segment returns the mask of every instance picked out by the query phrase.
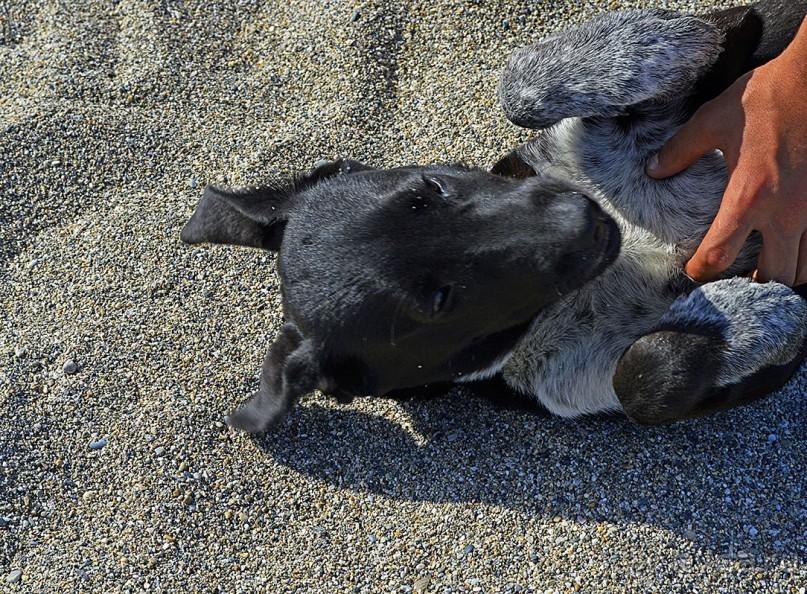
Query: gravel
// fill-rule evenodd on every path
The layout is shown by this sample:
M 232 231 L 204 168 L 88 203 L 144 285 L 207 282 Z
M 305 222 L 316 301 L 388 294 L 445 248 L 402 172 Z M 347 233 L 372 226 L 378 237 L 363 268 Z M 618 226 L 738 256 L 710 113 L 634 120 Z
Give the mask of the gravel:
M 256 386 L 264 349 L 282 323 L 273 255 L 240 249 L 183 246 L 178 234 L 206 184 L 255 185 L 309 166 L 319 159 L 345 156 L 382 166 L 443 161 L 488 165 L 530 134 L 506 123 L 496 105 L 496 76 L 509 50 L 619 4 L 614 2 L 376 2 L 166 0 L 160 3 L 9 0 L 0 5 L 0 395 L 0 574 L 8 591 L 231 592 L 802 592 L 806 579 L 805 368 L 779 394 L 749 407 L 670 427 L 644 428 L 619 419 L 558 420 L 498 409 L 460 396 L 404 403 L 364 398 L 344 407 L 313 394 L 272 434 L 254 438 L 228 430 L 221 419 Z M 679 7 L 687 2 L 629 3 Z

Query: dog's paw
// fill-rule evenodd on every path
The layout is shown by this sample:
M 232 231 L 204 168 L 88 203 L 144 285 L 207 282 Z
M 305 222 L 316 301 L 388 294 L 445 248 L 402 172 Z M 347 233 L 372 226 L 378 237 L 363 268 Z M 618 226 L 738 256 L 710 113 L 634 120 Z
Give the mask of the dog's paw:
M 745 278 L 735 278 L 707 284 L 675 302 L 654 331 L 638 339 L 621 357 L 614 376 L 614 389 L 626 414 L 638 422 L 649 424 L 664 423 L 702 415 L 753 401 L 780 388 L 799 367 L 807 351 L 807 302 L 787 287 L 778 283 L 756 284 Z
M 676 330 L 709 325 L 720 328 L 726 346 L 721 354 L 722 366 L 716 380 L 718 386 L 733 384 L 767 367 L 787 364 L 797 357 L 807 339 L 807 302 L 788 287 L 774 282 L 762 284 L 756 283 L 747 278 L 733 278 L 709 283 L 673 303 L 668 312 L 659 322 L 662 329 Z
M 703 73 L 720 55 L 723 36 L 716 26 L 695 17 L 662 10 L 632 10 L 609 13 L 537 44 L 516 50 L 510 57 L 502 75 L 499 90 L 502 106 L 508 118 L 516 124 L 534 129 L 545 128 L 564 118 L 579 116 L 616 116 L 624 114 L 627 107 L 651 100 L 671 99 L 689 92 Z

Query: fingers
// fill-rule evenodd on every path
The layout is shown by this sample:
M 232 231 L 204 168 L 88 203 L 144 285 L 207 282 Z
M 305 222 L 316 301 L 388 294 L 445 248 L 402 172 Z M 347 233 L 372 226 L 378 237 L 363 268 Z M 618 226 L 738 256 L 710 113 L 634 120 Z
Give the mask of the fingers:
M 758 268 L 755 274 L 755 280 L 761 282 L 776 281 L 792 287 L 795 283 L 798 269 L 799 246 L 801 237 L 787 237 L 777 233 L 763 234 L 763 244 L 758 263 Z
M 666 143 L 658 153 L 651 158 L 647 165 L 646 170 L 647 175 L 655 179 L 664 179 L 682 171 L 712 149 L 720 148 L 721 143 L 718 137 L 714 120 L 714 109 L 707 103 Z
M 696 252 L 686 265 L 685 270 L 690 277 L 699 282 L 707 282 L 713 279 L 729 267 L 733 263 L 746 239 L 753 229 L 743 221 L 732 217 L 725 209 L 721 208 L 710 229 Z

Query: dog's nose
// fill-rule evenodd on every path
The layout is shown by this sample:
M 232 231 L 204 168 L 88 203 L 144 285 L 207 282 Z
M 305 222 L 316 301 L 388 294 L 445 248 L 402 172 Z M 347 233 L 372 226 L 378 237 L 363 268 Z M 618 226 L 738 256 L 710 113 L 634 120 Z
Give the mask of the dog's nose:
M 591 198 L 580 192 L 570 192 L 563 195 L 560 200 L 551 207 L 552 211 L 551 216 L 560 225 L 566 228 L 566 232 L 572 237 L 583 239 L 591 239 L 595 243 L 599 243 L 607 239 L 608 227 L 608 218 L 600 206 Z

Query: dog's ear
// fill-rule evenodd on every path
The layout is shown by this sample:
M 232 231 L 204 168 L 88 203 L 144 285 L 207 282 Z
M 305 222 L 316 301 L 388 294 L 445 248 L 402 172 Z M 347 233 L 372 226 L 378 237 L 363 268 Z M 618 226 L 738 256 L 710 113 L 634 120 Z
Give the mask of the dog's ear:
M 671 99 L 690 92 L 703 73 L 716 61 L 721 51 L 722 34 L 715 25 L 699 18 L 663 10 L 649 9 L 607 13 L 578 27 L 567 30 L 538 44 L 517 50 L 511 55 L 503 72 L 499 88 L 501 103 L 508 118 L 518 125 L 534 129 L 545 128 L 565 118 L 592 116 L 618 116 L 626 114 L 629 107 L 651 100 Z
M 299 196 L 301 192 L 337 175 L 357 172 L 371 168 L 358 162 L 345 160 L 319 162 L 312 171 L 290 182 L 264 187 L 250 188 L 230 191 L 210 186 L 206 187 L 203 196 L 191 218 L 181 233 L 182 241 L 192 244 L 206 243 L 229 244 L 279 251 L 286 225 L 300 203 Z
M 296 196 L 292 189 L 265 187 L 228 191 L 208 185 L 194 213 L 182 231 L 180 236 L 183 241 L 190 244 L 209 243 L 237 245 L 279 251 L 286 224 L 293 211 Z
M 518 179 L 523 179 L 537 175 L 535 171 L 522 156 L 521 147 L 511 151 L 494 164 L 490 172 L 496 175 Z
M 319 367 L 315 350 L 311 341 L 305 340 L 294 325 L 287 323 L 282 328 L 276 339 L 269 348 L 264 360 L 259 390 L 241 407 L 226 418 L 227 424 L 235 428 L 251 433 L 263 431 L 274 425 L 284 417 L 301 396 L 315 389 L 319 381 Z

